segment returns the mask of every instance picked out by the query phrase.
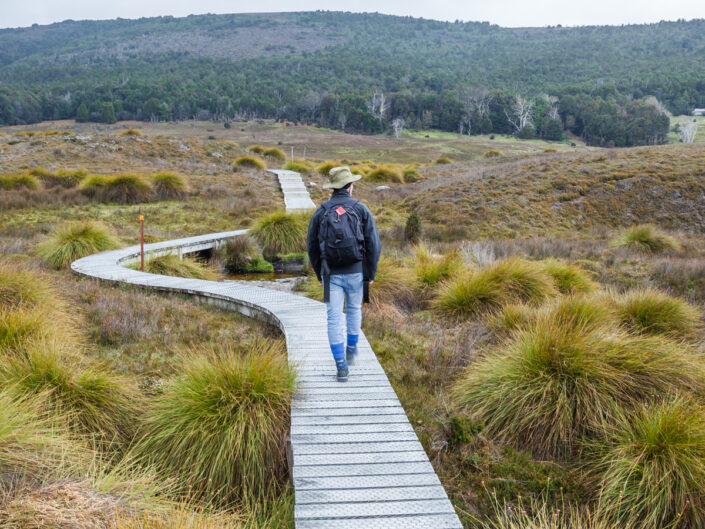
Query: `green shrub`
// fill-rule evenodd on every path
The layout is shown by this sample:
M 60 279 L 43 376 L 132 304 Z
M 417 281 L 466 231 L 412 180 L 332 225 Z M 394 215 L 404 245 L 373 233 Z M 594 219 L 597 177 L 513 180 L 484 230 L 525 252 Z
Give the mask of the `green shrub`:
M 395 168 L 387 166 L 382 166 L 367 173 L 366 177 L 369 181 L 379 183 L 386 182 L 399 183 L 403 183 L 403 177 L 400 171 Z
M 703 364 L 700 359 L 680 346 L 659 338 L 632 337 L 602 328 L 590 330 L 558 321 L 550 314 L 543 314 L 535 323 L 520 331 L 500 349 L 469 367 L 456 385 L 454 395 L 459 404 L 468 408 L 470 416 L 483 420 L 488 434 L 541 457 L 571 457 L 586 439 L 603 435 L 605 426 L 644 401 L 679 389 L 702 391 Z
M 52 267 L 56 269 L 67 268 L 73 261 L 91 254 L 117 248 L 118 243 L 105 226 L 96 222 L 81 222 L 77 221 L 65 223 L 54 231 L 48 240 L 41 243 L 37 246 L 37 254 Z
M 249 168 L 261 170 L 266 170 L 267 167 L 264 161 L 257 157 L 253 156 L 242 156 L 237 158 L 232 167 L 236 170 L 240 168 Z
M 430 251 L 424 244 L 419 244 L 414 248 L 415 264 L 415 272 L 417 280 L 422 286 L 433 286 L 437 284 L 441 281 L 450 279 L 461 269 L 462 261 L 457 252 L 453 251 L 443 255 L 434 255 Z
M 278 254 L 284 254 L 296 252 L 302 252 L 306 250 L 307 225 L 306 221 L 307 217 L 299 215 L 288 214 L 282 210 L 266 216 L 258 220 L 250 233 L 259 244 L 266 258 L 273 258 Z
M 108 176 L 97 175 L 89 177 L 82 183 L 81 188 L 84 194 L 94 199 L 104 202 L 112 202 L 124 204 L 134 204 L 147 201 L 151 198 L 152 190 L 151 184 L 144 180 L 141 176 L 133 174 L 120 174 L 122 175 Z
M 502 151 L 495 149 L 490 149 L 485 152 L 482 156 L 484 158 L 491 158 L 501 156 L 504 154 Z
M 52 407 L 52 414 L 68 413 L 66 421 L 76 432 L 93 436 L 105 442 L 120 442 L 123 447 L 132 439 L 136 429 L 135 419 L 139 410 L 136 390 L 125 380 L 110 373 L 106 366 L 81 367 L 76 360 L 48 342 L 40 342 L 23 349 L 22 354 L 10 355 L 4 359 L 0 368 L 0 380 L 5 384 L 11 384 L 20 394 L 35 395 L 44 395 L 46 399 L 45 409 Z
M 449 164 L 452 163 L 451 159 L 447 157 L 444 156 L 437 159 L 436 159 L 434 163 L 437 165 Z
M 441 285 L 435 303 L 436 307 L 447 314 L 457 316 L 475 316 L 484 311 L 493 312 L 508 303 L 524 302 L 537 303 L 555 295 L 556 291 L 551 278 L 539 264 L 516 258 L 510 258 L 493 264 L 486 268 L 470 270 L 454 279 Z
M 184 197 L 188 190 L 188 186 L 184 177 L 175 173 L 158 173 L 153 176 L 152 180 L 155 194 L 158 199 L 176 199 Z
M 689 304 L 685 301 L 656 290 L 646 289 L 630 291 L 621 295 L 613 295 L 610 300 L 613 305 L 617 318 L 623 327 L 630 332 L 640 334 L 665 335 L 674 338 L 692 339 L 699 335 L 702 324 L 702 313 L 699 308 Z
M 563 294 L 568 294 L 587 293 L 595 290 L 596 285 L 587 275 L 582 269 L 577 266 L 566 263 L 557 259 L 549 259 L 542 262 L 544 269 L 553 279 L 556 287 Z
M 420 215 L 416 212 L 414 212 L 409 215 L 405 224 L 404 230 L 404 234 L 406 241 L 413 243 L 418 242 L 421 236 L 422 232 L 421 220 Z
M 412 168 L 405 168 L 402 173 L 404 183 L 413 183 L 419 181 L 421 177 L 420 173 L 416 169 Z
M 273 271 L 272 264 L 264 260 L 258 247 L 255 241 L 247 235 L 242 235 L 229 240 L 219 249 L 219 256 L 225 270 L 231 273 L 246 273 L 269 272 Z
M 283 161 L 287 158 L 282 150 L 274 147 L 272 147 L 264 150 L 262 154 L 266 157 L 278 161 Z
M 254 501 L 267 495 L 282 481 L 287 469 L 285 447 L 289 423 L 290 403 L 295 387 L 295 375 L 289 368 L 285 352 L 279 344 L 258 341 L 245 355 L 229 349 L 219 352 L 201 351 L 185 362 L 181 375 L 170 383 L 146 413 L 144 434 L 135 447 L 135 453 L 146 465 L 153 466 L 166 475 L 175 477 L 184 492 L 211 500 L 218 505 L 244 499 Z
M 263 154 L 266 149 L 264 146 L 260 145 L 251 145 L 247 147 L 247 150 L 256 154 L 261 155 Z
M 283 167 L 283 169 L 305 174 L 312 173 L 314 170 L 314 165 L 310 162 L 305 160 L 299 159 L 295 159 L 294 161 L 290 161 L 286 163 Z
M 181 277 L 216 281 L 219 277 L 217 273 L 200 262 L 194 259 L 187 257 L 179 258 L 179 256 L 174 254 L 166 254 L 150 257 L 145 262 L 145 272 L 149 273 L 177 277 Z M 129 265 L 132 269 L 140 269 L 140 262 Z
M 681 247 L 679 242 L 674 238 L 666 234 L 653 225 L 638 225 L 625 230 L 612 240 L 613 247 L 627 247 L 640 252 L 652 254 L 668 251 L 678 251 Z
M 701 407 L 683 398 L 673 398 L 660 403 L 643 407 L 637 413 L 622 417 L 598 452 L 598 456 L 589 460 L 593 467 L 601 477 L 602 486 L 600 495 L 604 518 L 634 529 L 692 528 L 705 527 L 705 511 L 702 506 L 705 495 L 705 413 Z
M 0 189 L 9 190 L 21 190 L 19 189 L 35 190 L 40 188 L 39 180 L 33 176 L 29 174 L 23 175 L 0 175 Z

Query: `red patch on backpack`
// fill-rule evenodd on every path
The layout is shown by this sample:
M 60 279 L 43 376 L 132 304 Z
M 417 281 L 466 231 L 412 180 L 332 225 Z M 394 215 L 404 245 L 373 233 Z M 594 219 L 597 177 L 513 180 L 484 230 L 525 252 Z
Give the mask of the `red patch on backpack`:
M 340 206 L 334 210 L 339 216 L 341 216 L 346 213 L 346 210 L 341 206 Z

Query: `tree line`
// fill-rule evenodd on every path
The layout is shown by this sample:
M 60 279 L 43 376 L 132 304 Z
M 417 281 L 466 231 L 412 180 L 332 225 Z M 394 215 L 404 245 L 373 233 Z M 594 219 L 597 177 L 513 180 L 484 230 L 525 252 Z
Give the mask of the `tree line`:
M 583 137 L 589 144 L 623 146 L 662 142 L 668 130 L 667 110 L 677 115 L 705 105 L 705 85 L 700 58 L 705 51 L 705 20 L 616 27 L 507 29 L 484 23 L 449 23 L 384 15 L 319 12 L 278 15 L 212 15 L 179 19 L 164 17 L 135 21 L 75 22 L 0 32 L 0 124 L 30 123 L 50 119 L 75 119 L 82 121 L 211 119 L 222 121 L 258 117 L 310 123 L 348 131 L 367 133 L 400 133 L 404 128 L 454 131 L 466 134 L 508 134 L 559 140 L 566 130 Z M 204 56 L 178 44 L 193 35 L 206 33 L 216 39 L 238 39 L 243 28 L 275 32 L 290 26 L 319 35 L 326 47 L 294 53 L 295 38 L 288 52 L 279 51 L 243 59 Z M 171 51 L 128 48 L 145 31 Z

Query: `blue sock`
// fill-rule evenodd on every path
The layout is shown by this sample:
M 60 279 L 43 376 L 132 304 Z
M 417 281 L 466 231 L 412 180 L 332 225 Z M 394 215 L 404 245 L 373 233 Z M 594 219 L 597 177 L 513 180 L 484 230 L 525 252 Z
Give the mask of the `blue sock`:
M 332 344 L 330 345 L 333 356 L 337 364 L 345 363 L 345 346 L 343 342 L 338 344 Z
M 349 334 L 347 336 L 347 343 L 348 347 L 354 348 L 356 347 L 358 343 L 359 335 L 355 335 Z

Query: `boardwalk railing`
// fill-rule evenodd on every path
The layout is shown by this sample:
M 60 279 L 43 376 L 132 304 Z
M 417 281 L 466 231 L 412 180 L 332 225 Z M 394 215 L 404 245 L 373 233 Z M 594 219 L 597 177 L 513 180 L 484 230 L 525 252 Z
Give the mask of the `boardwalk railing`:
M 295 492 L 295 523 L 297 529 L 441 529 L 462 527 L 448 498 L 385 374 L 364 335 L 360 337 L 358 362 L 350 371 L 350 380 L 345 383 L 336 382 L 334 362 L 328 345 L 325 304 L 294 294 L 253 286 L 244 282 L 219 282 L 163 276 L 128 269 L 123 266 L 139 260 L 139 246 L 100 253 L 76 261 L 71 265 L 74 272 L 107 281 L 119 282 L 166 291 L 189 294 L 202 301 L 264 319 L 278 326 L 284 334 L 290 363 L 298 370 L 299 390 L 291 406 L 291 432 L 292 474 Z M 145 252 L 152 255 L 168 253 L 185 254 L 217 247 L 228 239 L 244 234 L 246 229 L 167 241 L 146 245 Z M 287 202 L 295 209 L 305 209 L 300 202 Z M 285 174 L 287 181 L 293 180 L 292 174 Z

